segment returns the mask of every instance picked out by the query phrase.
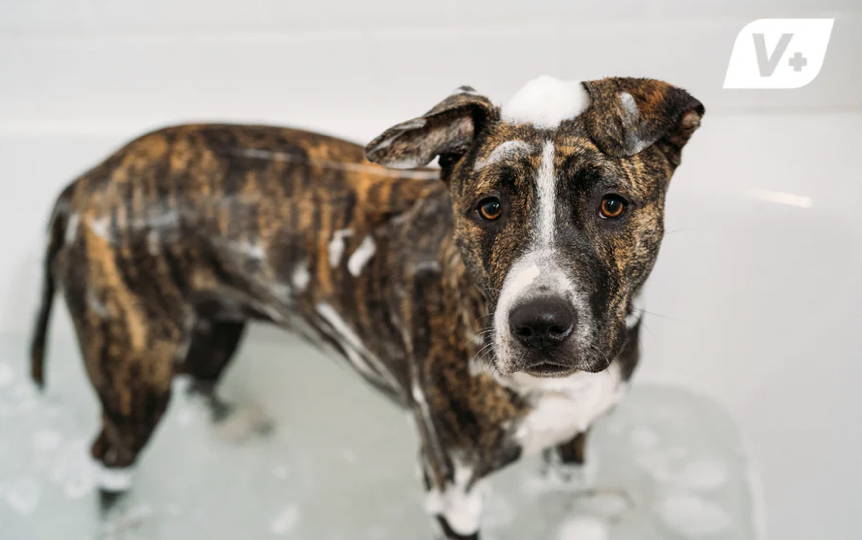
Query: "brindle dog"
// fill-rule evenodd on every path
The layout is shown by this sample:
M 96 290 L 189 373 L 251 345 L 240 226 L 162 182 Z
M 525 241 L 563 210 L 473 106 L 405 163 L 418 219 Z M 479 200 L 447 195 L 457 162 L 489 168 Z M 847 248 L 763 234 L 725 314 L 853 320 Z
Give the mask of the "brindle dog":
M 653 265 L 663 233 L 663 204 L 667 186 L 687 139 L 699 125 L 704 106 L 684 91 L 656 80 L 620 77 L 574 84 L 543 78 L 529 84 L 502 108 L 465 86 L 420 117 L 394 126 L 363 149 L 349 142 L 312 133 L 265 126 L 189 125 L 164 129 L 138 138 L 72 183 L 60 196 L 53 214 L 45 266 L 46 284 L 32 351 L 32 377 L 42 385 L 45 335 L 56 284 L 64 291 L 89 375 L 103 407 L 102 428 L 91 448 L 94 457 L 111 470 L 132 466 L 168 404 L 173 375 L 186 372 L 204 386 L 213 387 L 230 359 L 249 320 L 273 321 L 339 353 L 369 382 L 412 412 L 418 426 L 429 506 L 446 538 L 478 538 L 481 480 L 523 454 L 552 449 L 566 462 L 581 463 L 588 425 L 615 403 L 637 363 L 639 316 L 632 303 Z M 437 157 L 440 169 L 419 169 Z

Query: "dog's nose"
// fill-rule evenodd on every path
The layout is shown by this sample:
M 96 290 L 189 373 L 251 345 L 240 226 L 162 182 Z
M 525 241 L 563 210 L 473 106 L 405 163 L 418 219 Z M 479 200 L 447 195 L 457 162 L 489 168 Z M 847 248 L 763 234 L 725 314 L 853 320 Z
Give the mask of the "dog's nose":
M 576 314 L 573 307 L 562 298 L 550 296 L 531 300 L 520 304 L 510 311 L 509 322 L 511 331 L 524 346 L 535 349 L 548 349 L 558 345 L 567 339 L 572 332 L 576 321 Z

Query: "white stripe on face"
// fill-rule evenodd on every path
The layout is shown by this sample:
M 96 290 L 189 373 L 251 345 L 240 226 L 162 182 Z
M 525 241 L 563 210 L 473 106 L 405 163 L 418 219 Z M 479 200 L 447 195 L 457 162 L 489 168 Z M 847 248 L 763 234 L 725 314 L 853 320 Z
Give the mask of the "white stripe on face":
M 542 155 L 537 177 L 538 207 L 538 219 L 536 227 L 538 234 L 538 246 L 533 247 L 548 248 L 553 246 L 555 221 L 556 191 L 556 184 L 557 180 L 554 167 L 554 161 L 555 149 L 553 141 L 548 140 L 543 146 Z
M 579 288 L 558 258 L 555 248 L 556 209 L 557 201 L 557 177 L 554 165 L 555 149 L 553 141 L 544 142 L 540 163 L 536 175 L 537 206 L 535 210 L 534 231 L 528 250 L 512 264 L 502 286 L 494 315 L 495 348 L 500 362 L 497 367 L 502 375 L 509 375 L 508 371 L 516 367 L 512 361 L 516 341 L 509 328 L 509 313 L 516 306 L 537 296 L 556 296 L 572 303 L 578 315 L 578 323 L 572 339 L 583 348 L 590 340 L 594 325 L 585 291 Z

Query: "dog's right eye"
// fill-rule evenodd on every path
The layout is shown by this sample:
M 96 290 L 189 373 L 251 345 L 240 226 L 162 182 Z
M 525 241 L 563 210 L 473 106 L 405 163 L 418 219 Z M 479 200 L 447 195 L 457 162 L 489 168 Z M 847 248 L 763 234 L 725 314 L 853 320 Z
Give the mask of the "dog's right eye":
M 488 197 L 480 201 L 477 207 L 477 211 L 482 218 L 488 221 L 492 221 L 498 219 L 502 213 L 502 206 L 500 200 L 495 197 Z
M 627 201 L 619 195 L 613 194 L 608 194 L 602 198 L 599 208 L 599 214 L 602 219 L 616 219 L 622 216 L 626 209 L 627 205 Z

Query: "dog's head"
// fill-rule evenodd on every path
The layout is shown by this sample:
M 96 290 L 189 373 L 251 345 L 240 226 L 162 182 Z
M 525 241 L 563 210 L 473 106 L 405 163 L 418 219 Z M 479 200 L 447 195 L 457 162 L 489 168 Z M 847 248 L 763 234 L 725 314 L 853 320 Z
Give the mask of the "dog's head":
M 443 180 L 448 184 L 455 216 L 455 237 L 468 270 L 493 307 L 493 369 L 502 376 L 521 371 L 534 376 L 565 376 L 577 370 L 600 371 L 606 368 L 624 344 L 626 320 L 633 313 L 632 301 L 654 264 L 663 233 L 663 208 L 666 188 L 688 138 L 698 126 L 705 108 L 685 91 L 654 79 L 614 78 L 572 84 L 543 76 L 527 84 L 502 109 L 468 87 L 461 88 L 422 116 L 393 126 L 365 148 L 370 160 L 396 168 L 422 167 L 438 156 Z

